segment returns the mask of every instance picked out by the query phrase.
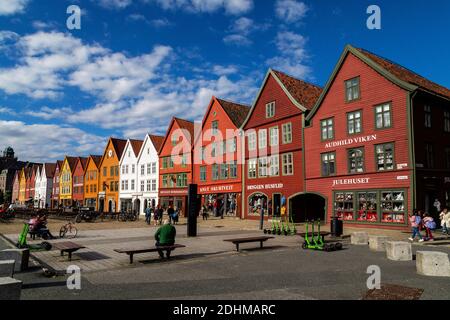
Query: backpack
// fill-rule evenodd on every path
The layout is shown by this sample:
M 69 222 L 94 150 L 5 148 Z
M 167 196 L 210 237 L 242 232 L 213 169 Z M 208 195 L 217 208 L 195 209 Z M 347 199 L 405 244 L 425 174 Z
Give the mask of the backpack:
M 426 228 L 433 230 L 436 229 L 436 224 L 434 220 L 429 220 L 431 221 L 427 221 L 425 224 Z

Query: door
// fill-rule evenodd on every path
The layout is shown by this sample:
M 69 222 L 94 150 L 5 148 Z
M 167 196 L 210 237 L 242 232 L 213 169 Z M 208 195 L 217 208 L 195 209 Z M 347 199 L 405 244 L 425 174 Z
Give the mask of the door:
M 276 194 L 278 193 L 274 194 L 273 195 L 273 205 L 272 203 L 273 216 L 279 217 L 281 214 L 281 194 Z

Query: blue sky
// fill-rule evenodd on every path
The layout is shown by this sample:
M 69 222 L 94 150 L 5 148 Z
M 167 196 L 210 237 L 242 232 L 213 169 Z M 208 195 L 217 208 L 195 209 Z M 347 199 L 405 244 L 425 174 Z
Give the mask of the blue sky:
M 304 0 L 69 0 L 0 0 L 0 149 L 12 144 L 21 160 L 50 161 L 63 158 L 65 154 L 76 155 L 101 154 L 108 137 L 143 138 L 146 132 L 163 134 L 172 116 L 200 120 L 212 95 L 244 103 L 251 104 L 268 68 L 272 67 L 313 83 L 324 85 L 346 43 L 362 47 L 397 62 L 442 85 L 450 88 L 450 38 L 450 2 L 446 0 L 422 1 Z M 66 8 L 73 3 L 81 8 L 81 30 L 68 30 L 66 26 Z M 368 30 L 366 8 L 373 3 L 381 8 L 382 30 Z

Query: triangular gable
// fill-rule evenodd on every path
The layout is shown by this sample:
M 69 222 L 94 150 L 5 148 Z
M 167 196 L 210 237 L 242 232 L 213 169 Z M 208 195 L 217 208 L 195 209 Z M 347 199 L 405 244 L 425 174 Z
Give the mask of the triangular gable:
M 256 106 L 263 91 L 270 76 L 272 76 L 292 103 L 302 111 L 304 112 L 308 110 L 308 109 L 297 101 L 287 89 L 282 82 L 271 68 L 267 71 L 267 72 L 261 86 L 246 118 L 241 126 L 241 129 L 243 129 L 249 120 Z
M 137 162 L 139 162 L 147 144 L 148 143 L 150 143 L 154 148 L 157 154 L 159 153 L 161 147 L 165 137 L 163 136 L 159 136 L 148 134 L 147 133 L 144 139 L 140 150 L 137 156 Z M 158 144 L 160 145 L 155 144 L 160 140 Z M 156 139 L 156 140 L 153 139 L 157 138 Z
M 170 133 L 175 122 L 176 121 L 178 125 L 182 130 L 184 138 L 187 138 L 185 134 L 184 135 L 184 130 L 188 131 L 190 133 L 191 137 L 190 142 L 192 147 L 192 142 L 194 138 L 193 135 L 193 127 L 192 129 L 188 128 L 181 123 L 179 122 L 183 121 L 188 123 L 192 123 L 192 128 L 194 124 L 192 122 L 174 117 L 173 117 L 166 132 L 163 143 L 162 142 L 160 150 L 158 150 L 158 154 L 160 154 L 161 150 L 163 150 L 164 147 L 167 141 L 167 139 Z
M 383 68 L 361 52 L 350 45 L 347 45 L 344 50 L 339 59 L 318 100 L 313 108 L 306 118 L 307 121 L 310 121 L 321 105 L 335 79 L 343 64 L 345 60 L 350 52 L 352 54 L 370 67 L 388 80 L 395 84 L 401 88 L 406 90 L 412 92 L 418 89 L 419 87 L 404 81 L 398 78 Z
M 105 158 L 108 147 L 111 144 L 117 157 L 119 160 L 120 161 L 125 146 L 127 142 L 127 140 L 119 139 L 110 137 L 106 145 L 103 153 L 102 158 L 98 167 L 98 168 L 102 168 L 101 167 Z
M 122 154 L 122 156 L 119 161 L 120 164 L 122 164 L 127 154 L 128 149 L 132 149 L 130 150 L 134 155 L 137 160 L 143 145 L 143 141 L 139 140 L 136 140 L 128 139 Z M 133 141 L 138 142 L 140 143 L 133 145 Z M 135 150 L 138 148 L 139 146 L 139 150 Z

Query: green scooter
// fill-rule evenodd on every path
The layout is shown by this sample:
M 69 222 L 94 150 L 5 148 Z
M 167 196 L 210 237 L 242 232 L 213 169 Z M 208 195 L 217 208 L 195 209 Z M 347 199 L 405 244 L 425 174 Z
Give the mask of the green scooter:
M 289 222 L 290 228 L 289 226 L 290 234 L 292 235 L 296 235 L 297 231 L 297 230 L 292 218 L 292 215 L 289 215 Z
M 22 231 L 19 235 L 18 241 L 16 245 L 19 249 L 27 248 L 31 251 L 47 251 L 51 250 L 52 246 L 50 243 L 45 241 L 39 244 L 34 245 L 28 244 L 27 243 L 27 237 L 29 230 L 29 224 L 25 222 Z

